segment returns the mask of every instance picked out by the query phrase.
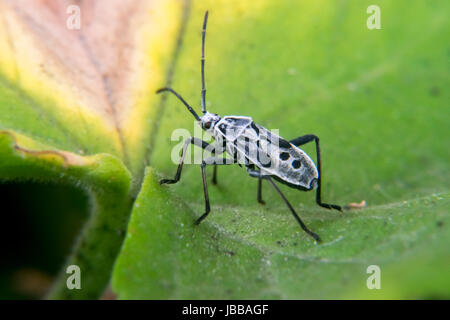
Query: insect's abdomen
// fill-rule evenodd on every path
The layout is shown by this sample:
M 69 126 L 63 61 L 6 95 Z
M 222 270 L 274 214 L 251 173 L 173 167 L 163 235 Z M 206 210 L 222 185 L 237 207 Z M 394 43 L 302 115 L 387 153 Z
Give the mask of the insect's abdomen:
M 304 151 L 278 136 L 272 133 L 263 127 L 253 123 L 242 131 L 238 138 L 236 139 L 234 144 L 239 152 L 244 154 L 246 159 L 251 163 L 260 168 L 262 174 L 277 177 L 279 181 L 283 182 L 291 186 L 309 190 L 314 188 L 313 181 L 318 178 L 318 171 L 313 161 Z

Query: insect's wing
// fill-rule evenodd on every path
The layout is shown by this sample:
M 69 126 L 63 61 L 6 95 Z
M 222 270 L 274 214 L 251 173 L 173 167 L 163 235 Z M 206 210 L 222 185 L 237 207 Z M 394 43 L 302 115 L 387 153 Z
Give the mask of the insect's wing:
M 313 161 L 304 151 L 263 127 L 252 122 L 252 123 L 243 130 L 235 142 L 236 147 L 240 152 L 244 153 L 249 161 L 260 168 L 262 173 L 275 176 L 286 182 L 303 188 L 310 189 L 312 181 L 318 177 L 318 171 Z

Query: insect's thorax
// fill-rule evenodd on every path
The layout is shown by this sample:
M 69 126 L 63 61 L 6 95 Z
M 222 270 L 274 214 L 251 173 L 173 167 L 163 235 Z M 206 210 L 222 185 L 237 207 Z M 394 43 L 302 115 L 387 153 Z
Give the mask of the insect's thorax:
M 218 122 L 217 122 L 214 128 L 214 137 L 225 137 L 229 140 L 234 140 L 240 136 L 244 130 L 248 127 L 253 123 L 252 118 L 248 117 L 240 116 L 225 116 Z

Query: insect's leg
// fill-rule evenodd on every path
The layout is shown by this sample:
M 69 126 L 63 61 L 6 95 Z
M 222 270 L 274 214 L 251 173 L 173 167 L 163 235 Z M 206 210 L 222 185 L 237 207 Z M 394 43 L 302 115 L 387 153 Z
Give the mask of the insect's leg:
M 317 136 L 316 136 L 312 134 L 308 134 L 308 135 L 301 136 L 297 138 L 293 139 L 289 141 L 290 143 L 296 146 L 300 146 L 310 142 L 314 140 Z
M 215 186 L 217 183 L 217 165 L 214 165 L 213 170 L 213 175 L 212 182 Z
M 287 199 L 271 178 L 267 176 L 266 179 L 272 184 L 275 189 L 280 195 L 286 204 L 289 208 L 294 217 L 300 225 L 303 230 L 317 241 L 320 242 L 321 240 L 319 236 L 307 228 L 306 226 L 297 214 Z
M 191 138 L 186 139 L 184 143 L 180 160 L 175 177 L 172 179 L 164 179 L 160 180 L 160 184 L 173 184 L 179 181 L 181 174 L 185 156 L 187 148 L 190 144 L 193 144 L 200 147 L 204 149 L 208 148 L 211 145 L 206 142 L 200 139 L 193 137 L 189 137 Z
M 262 199 L 262 179 L 264 179 L 264 176 L 261 175 L 260 171 L 258 171 L 254 169 L 254 165 L 250 165 L 248 166 L 247 167 L 247 171 L 250 176 L 256 178 L 258 178 L 257 200 L 260 204 L 265 204 L 265 203 Z
M 208 191 L 207 186 L 206 176 L 205 169 L 206 165 L 205 162 L 202 162 L 201 168 L 202 178 L 203 187 L 205 203 L 205 212 L 193 223 L 196 225 L 198 225 L 202 220 L 206 218 L 210 211 L 210 204 Z
M 225 145 L 225 141 L 222 141 L 221 145 L 219 146 L 220 143 L 221 142 L 217 141 L 215 149 L 216 150 L 215 154 L 220 154 L 224 152 L 226 148 Z M 217 165 L 215 164 L 213 168 L 213 173 L 212 182 L 215 186 L 217 183 Z
M 251 177 L 253 177 L 261 179 L 265 179 L 269 181 L 280 195 L 301 227 L 306 233 L 313 237 L 316 241 L 320 242 L 320 237 L 316 234 L 308 229 L 306 226 L 297 214 L 287 199 L 281 191 L 269 176 L 265 176 L 261 175 L 260 171 L 255 170 L 253 169 L 247 168 L 247 171 Z
M 257 196 L 257 200 L 259 203 L 264 205 L 265 203 L 265 202 L 262 198 L 262 179 L 261 174 L 258 178 L 258 187 Z
M 317 165 L 319 173 L 319 177 L 317 182 L 318 184 L 316 192 L 316 203 L 320 206 L 329 209 L 335 209 L 341 211 L 343 210 L 339 205 L 323 203 L 321 199 L 322 174 L 321 169 L 321 160 L 320 149 L 319 138 L 315 135 L 309 134 L 297 138 L 290 141 L 293 145 L 300 146 L 310 142 L 314 140 L 316 145 Z
M 207 165 L 226 165 L 235 163 L 233 162 L 229 162 L 229 160 L 223 158 L 215 157 L 211 157 L 213 158 L 208 158 L 203 160 L 201 166 L 202 179 L 205 202 L 205 213 L 201 216 L 195 221 L 195 225 L 197 225 L 207 217 L 210 212 L 210 204 L 208 191 L 207 186 L 207 184 L 205 168 Z

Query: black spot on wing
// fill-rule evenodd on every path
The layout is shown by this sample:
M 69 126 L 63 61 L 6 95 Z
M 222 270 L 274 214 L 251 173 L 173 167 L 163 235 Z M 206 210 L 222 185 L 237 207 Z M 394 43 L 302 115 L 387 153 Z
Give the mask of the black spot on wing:
M 290 157 L 289 153 L 287 152 L 282 152 L 279 154 L 279 158 L 284 161 L 288 160 Z
M 301 167 L 301 161 L 297 159 L 293 160 L 291 164 L 294 169 L 297 169 Z

